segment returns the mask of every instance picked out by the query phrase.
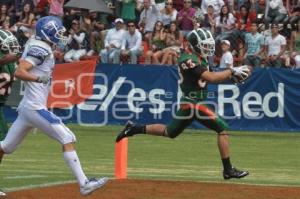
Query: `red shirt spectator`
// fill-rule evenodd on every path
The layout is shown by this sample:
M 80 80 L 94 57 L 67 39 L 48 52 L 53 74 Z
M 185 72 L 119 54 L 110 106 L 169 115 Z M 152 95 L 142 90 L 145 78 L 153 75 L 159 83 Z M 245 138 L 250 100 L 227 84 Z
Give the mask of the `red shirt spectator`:
M 247 7 L 243 5 L 243 6 L 240 7 L 240 11 L 236 16 L 236 28 L 240 30 L 244 30 L 248 32 L 252 31 L 251 30 L 251 23 L 256 20 L 256 14 L 257 16 L 255 9 L 252 9 L 252 8 L 248 11 Z
M 37 12 L 42 12 L 46 7 L 48 4 L 48 0 L 39 0 L 39 1 L 36 6 L 36 9 L 39 11 Z

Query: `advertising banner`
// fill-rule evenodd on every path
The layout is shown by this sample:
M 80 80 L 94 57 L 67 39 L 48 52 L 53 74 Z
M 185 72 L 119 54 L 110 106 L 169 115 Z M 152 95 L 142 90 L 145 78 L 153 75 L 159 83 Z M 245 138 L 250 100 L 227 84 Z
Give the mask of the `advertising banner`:
M 97 66 L 92 77 L 89 75 L 82 75 L 91 79 L 82 81 L 76 78 L 72 81 L 85 85 L 79 85 L 75 88 L 76 92 L 81 100 L 75 100 L 65 97 L 59 107 L 53 109 L 55 113 L 61 117 L 64 121 L 77 123 L 81 125 L 97 126 L 111 124 L 125 124 L 127 120 L 130 120 L 146 124 L 153 123 L 160 123 L 167 124 L 171 119 L 173 114 L 176 112 L 181 94 L 178 84 L 180 80 L 177 67 L 161 66 L 119 65 L 106 65 L 102 64 Z M 300 70 L 294 70 L 266 68 L 260 68 L 254 70 L 250 78 L 243 84 L 236 85 L 230 82 L 219 84 L 209 84 L 208 89 L 208 99 L 204 103 L 212 107 L 214 111 L 228 122 L 232 130 L 281 131 L 300 131 L 300 93 L 299 89 L 300 81 Z M 16 114 L 11 109 L 7 108 L 6 113 L 9 119 L 13 120 Z M 87 90 L 81 91 L 76 88 L 89 88 L 93 78 L 92 93 L 88 93 Z M 64 82 L 63 91 L 67 88 L 74 89 Z M 202 128 L 202 126 L 194 122 L 192 126 L 196 128 Z M 61 104 L 66 104 L 70 102 L 69 106 L 62 108 Z M 49 97 L 54 105 L 56 100 Z

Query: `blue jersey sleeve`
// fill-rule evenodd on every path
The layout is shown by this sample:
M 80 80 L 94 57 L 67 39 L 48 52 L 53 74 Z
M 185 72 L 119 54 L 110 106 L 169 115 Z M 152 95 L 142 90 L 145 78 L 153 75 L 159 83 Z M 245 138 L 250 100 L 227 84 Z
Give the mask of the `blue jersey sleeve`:
M 46 49 L 40 46 L 32 45 L 25 51 L 24 59 L 29 62 L 34 66 L 41 65 L 46 59 L 50 54 L 50 52 Z

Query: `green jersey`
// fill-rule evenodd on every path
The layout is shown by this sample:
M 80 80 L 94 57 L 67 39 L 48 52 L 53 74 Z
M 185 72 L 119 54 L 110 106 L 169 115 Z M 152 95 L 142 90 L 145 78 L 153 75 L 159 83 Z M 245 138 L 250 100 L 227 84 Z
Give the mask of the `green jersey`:
M 13 77 L 16 67 L 16 63 L 10 63 L 8 64 L 7 64 L 0 66 L 0 105 L 3 105 L 6 101 L 11 90 L 12 84 L 14 80 L 14 75 Z M 4 55 L 4 54 L 0 52 L 0 60 Z
M 184 98 L 191 99 L 199 101 L 205 100 L 207 96 L 207 85 L 206 81 L 205 81 L 200 78 L 203 72 L 207 71 L 208 69 L 208 64 L 207 62 L 204 58 L 201 63 L 200 63 L 199 59 L 197 55 L 192 53 L 182 53 L 179 58 L 178 60 L 180 71 L 180 79 L 181 77 L 180 85 Z

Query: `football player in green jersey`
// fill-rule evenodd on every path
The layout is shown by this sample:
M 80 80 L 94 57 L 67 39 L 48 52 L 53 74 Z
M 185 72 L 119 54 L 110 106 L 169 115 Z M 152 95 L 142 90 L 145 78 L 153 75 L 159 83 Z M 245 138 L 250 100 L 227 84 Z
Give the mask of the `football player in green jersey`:
M 224 179 L 237 178 L 242 178 L 250 174 L 246 171 L 239 170 L 231 165 L 230 159 L 229 148 L 228 125 L 211 110 L 205 103 L 207 95 L 207 83 L 217 83 L 232 79 L 234 82 L 242 82 L 249 76 L 250 72 L 248 66 L 242 66 L 233 68 L 218 72 L 213 72 L 209 71 L 207 57 L 213 55 L 215 50 L 215 42 L 211 33 L 207 30 L 199 28 L 198 29 L 191 31 L 187 37 L 188 42 L 190 47 L 181 54 L 178 60 L 181 79 L 180 85 L 183 95 L 181 99 L 179 109 L 173 117 L 172 121 L 167 126 L 163 124 L 156 124 L 144 125 L 128 122 L 125 127 L 117 137 L 115 142 L 118 142 L 125 137 L 132 136 L 136 134 L 147 134 L 167 137 L 172 138 L 176 137 L 195 120 L 210 129 L 214 130 L 217 134 L 217 141 L 223 165 L 223 175 Z
M 20 54 L 20 46 L 16 38 L 11 32 L 4 30 L 0 29 L 0 140 L 4 139 L 7 133 L 8 129 L 3 113 L 3 108 L 6 101 L 10 93 L 12 84 L 14 80 L 14 74 L 16 66 L 16 63 Z M 6 194 L 0 190 L 0 196 L 5 196 Z

